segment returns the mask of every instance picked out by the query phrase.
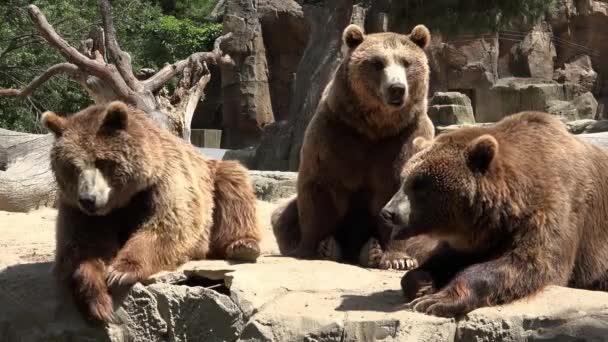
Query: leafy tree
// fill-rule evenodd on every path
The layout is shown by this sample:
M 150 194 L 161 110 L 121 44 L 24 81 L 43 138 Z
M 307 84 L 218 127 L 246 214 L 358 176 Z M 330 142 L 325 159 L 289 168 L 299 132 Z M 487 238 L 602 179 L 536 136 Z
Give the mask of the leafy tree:
M 0 88 L 21 88 L 52 65 L 63 62 L 64 58 L 47 45 L 32 24 L 26 10 L 26 6 L 33 3 L 39 7 L 58 32 L 73 46 L 80 46 L 92 28 L 101 24 L 98 0 L 5 0 L 0 3 L 0 76 Z M 134 71 L 144 67 L 158 69 L 166 63 L 172 63 L 197 51 L 208 51 L 212 46 L 213 42 L 221 33 L 221 26 L 217 24 L 200 23 L 189 20 L 164 15 L 160 6 L 153 1 L 143 0 L 113 0 L 114 17 L 118 38 L 124 50 L 131 54 Z M 0 97 L 0 127 L 24 132 L 42 132 L 38 118 L 45 109 L 65 113 L 71 113 L 91 103 L 89 96 L 79 85 L 65 76 L 56 76 L 48 81 L 27 99 Z

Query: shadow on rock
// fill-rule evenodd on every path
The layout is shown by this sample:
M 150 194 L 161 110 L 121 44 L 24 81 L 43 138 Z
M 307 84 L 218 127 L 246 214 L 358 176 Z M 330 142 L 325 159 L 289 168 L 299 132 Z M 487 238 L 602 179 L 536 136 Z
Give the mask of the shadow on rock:
M 368 295 L 343 295 L 341 304 L 335 309 L 338 311 L 365 311 L 388 312 L 393 312 L 403 310 L 402 304 L 405 304 L 405 300 L 400 290 L 385 290 L 385 291 L 373 293 Z
M 0 341 L 51 340 L 71 340 L 75 338 L 99 341 L 109 341 L 110 339 L 105 330 L 87 324 L 64 291 L 56 286 L 55 280 L 51 272 L 52 263 L 34 263 L 9 266 L 0 272 Z

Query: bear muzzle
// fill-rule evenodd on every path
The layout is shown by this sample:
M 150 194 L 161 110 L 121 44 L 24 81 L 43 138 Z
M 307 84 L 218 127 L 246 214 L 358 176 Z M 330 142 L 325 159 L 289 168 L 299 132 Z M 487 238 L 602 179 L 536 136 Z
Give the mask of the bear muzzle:
M 107 205 L 109 200 L 110 187 L 100 171 L 96 168 L 89 169 L 86 169 L 81 172 L 78 185 L 78 204 L 81 210 L 90 215 L 103 214 L 104 209 Z
M 407 89 L 406 85 L 403 83 L 396 83 L 390 85 L 387 90 L 387 101 L 389 105 L 396 107 L 402 107 L 405 102 L 405 96 Z
M 384 207 L 381 211 L 379 216 L 382 225 L 391 229 L 391 239 L 399 240 L 408 238 L 415 233 L 410 229 L 409 218 L 411 210 L 409 201 L 406 196 L 398 192 Z

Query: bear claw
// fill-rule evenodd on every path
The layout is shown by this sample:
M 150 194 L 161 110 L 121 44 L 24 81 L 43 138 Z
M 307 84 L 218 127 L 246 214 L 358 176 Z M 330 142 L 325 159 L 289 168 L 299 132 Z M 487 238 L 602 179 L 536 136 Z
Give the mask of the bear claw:
M 103 294 L 94 301 L 89 303 L 88 307 L 89 309 L 89 319 L 94 322 L 99 323 L 111 323 L 115 322 L 114 312 L 113 308 L 112 299 L 109 294 Z
M 339 245 L 337 241 L 334 237 L 328 237 L 320 242 L 317 251 L 320 258 L 326 260 L 335 261 L 339 261 L 341 258 L 341 250 Z
M 371 238 L 364 246 L 361 253 L 362 265 L 382 269 L 405 270 L 409 270 L 417 267 L 418 265 L 417 261 L 404 253 L 389 251 L 383 251 L 382 247 L 377 239 Z
M 243 261 L 252 262 L 256 261 L 260 254 L 260 250 L 259 245 L 257 241 L 252 239 L 245 239 L 241 240 L 238 240 L 230 244 L 227 248 L 226 254 L 228 259 Z
M 115 269 L 115 268 L 111 266 L 108 268 L 107 283 L 109 287 L 117 285 L 120 286 L 131 285 L 135 284 L 138 280 L 138 276 L 133 272 L 122 272 Z

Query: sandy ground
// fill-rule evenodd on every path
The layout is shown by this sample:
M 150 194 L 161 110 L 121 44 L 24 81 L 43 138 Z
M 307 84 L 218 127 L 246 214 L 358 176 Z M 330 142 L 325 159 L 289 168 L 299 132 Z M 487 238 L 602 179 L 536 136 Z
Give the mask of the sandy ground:
M 27 263 L 52 261 L 55 243 L 54 228 L 57 211 L 49 208 L 44 208 L 27 213 L 16 213 L 0 211 L 0 269 L 10 265 Z M 274 205 L 267 202 L 258 201 L 259 209 L 259 220 L 264 232 L 261 248 L 264 254 L 278 254 L 278 248 L 270 227 L 270 215 Z

